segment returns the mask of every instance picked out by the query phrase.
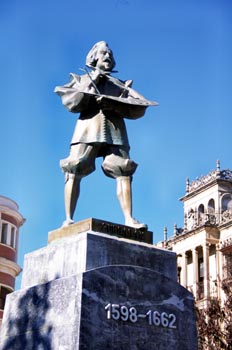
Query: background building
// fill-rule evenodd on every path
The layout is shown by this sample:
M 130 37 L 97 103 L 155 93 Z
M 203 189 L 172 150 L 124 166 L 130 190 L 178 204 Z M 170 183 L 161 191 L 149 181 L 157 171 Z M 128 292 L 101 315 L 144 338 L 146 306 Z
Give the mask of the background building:
M 190 183 L 188 178 L 186 182 L 186 195 L 180 199 L 184 204 L 184 227 L 180 229 L 174 226 L 174 234 L 172 238 L 167 239 L 167 231 L 165 227 L 164 241 L 158 244 L 177 253 L 178 271 L 179 282 L 185 287 L 192 291 L 198 303 L 203 303 L 212 298 L 217 298 L 223 301 L 225 297 L 222 288 L 223 281 L 232 281 L 232 170 L 220 170 L 220 161 L 217 161 L 217 168 L 207 175 L 200 178 Z
M 12 200 L 3 196 L 0 196 L 0 326 L 1 324 L 5 302 L 7 294 L 14 290 L 16 276 L 20 273 L 21 269 L 17 262 L 17 254 L 18 246 L 19 230 L 20 226 L 26 221 L 19 212 L 19 208 L 17 204 Z

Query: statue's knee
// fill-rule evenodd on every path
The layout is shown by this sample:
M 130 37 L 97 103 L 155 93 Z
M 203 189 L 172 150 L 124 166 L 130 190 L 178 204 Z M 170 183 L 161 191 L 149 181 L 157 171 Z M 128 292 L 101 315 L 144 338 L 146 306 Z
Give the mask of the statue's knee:
M 89 160 L 89 159 L 85 157 L 81 157 L 77 159 L 75 159 L 69 156 L 69 157 L 60 161 L 60 166 L 63 171 L 64 172 L 69 174 L 78 175 L 83 177 L 88 175 L 94 171 L 95 170 L 95 166 L 94 162 L 90 161 Z
M 117 156 L 113 154 L 114 155 L 107 156 L 104 161 L 102 165 L 103 172 L 108 176 L 113 178 L 117 178 L 123 176 L 127 176 L 131 177 L 134 173 L 137 167 L 137 165 L 133 160 L 129 159 L 125 159 L 121 157 Z
M 75 178 L 75 174 L 70 173 L 66 172 L 64 174 L 64 178 L 65 184 L 69 181 L 73 181 Z

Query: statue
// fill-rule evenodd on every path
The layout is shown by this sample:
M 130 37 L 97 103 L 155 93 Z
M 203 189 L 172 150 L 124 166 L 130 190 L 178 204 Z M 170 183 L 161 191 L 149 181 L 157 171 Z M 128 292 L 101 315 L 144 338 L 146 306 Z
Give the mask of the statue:
M 76 113 L 80 113 L 71 142 L 70 150 L 70 154 L 67 158 L 60 161 L 60 165 L 65 175 L 65 187 L 64 192 L 66 219 L 63 224 L 64 227 L 74 223 L 73 217 L 80 191 L 80 183 L 83 177 L 88 175 L 95 170 L 95 161 L 96 157 L 103 157 L 103 161 L 102 168 L 105 175 L 116 179 L 117 187 L 117 196 L 125 218 L 125 225 L 137 228 L 143 228 L 147 227 L 132 217 L 132 193 L 131 186 L 132 176 L 136 169 L 137 165 L 134 161 L 130 159 L 129 150 L 130 148 L 124 118 L 135 119 L 139 118 L 143 116 L 147 107 L 158 104 L 147 100 L 132 88 L 132 80 L 123 81 L 116 78 L 111 75 L 115 66 L 115 61 L 111 50 L 106 42 L 100 41 L 94 45 L 88 54 L 86 60 L 86 74 L 80 76 L 73 73 L 70 74 L 71 78 L 70 82 L 63 86 L 59 86 L 55 88 L 55 92 L 60 96 L 65 107 L 71 112 Z

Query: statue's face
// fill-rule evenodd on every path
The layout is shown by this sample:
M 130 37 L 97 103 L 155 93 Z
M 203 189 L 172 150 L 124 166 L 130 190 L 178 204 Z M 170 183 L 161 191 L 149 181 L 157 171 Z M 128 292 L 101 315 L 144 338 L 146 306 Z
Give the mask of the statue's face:
M 113 54 L 111 50 L 107 47 L 105 45 L 101 45 L 103 46 L 100 46 L 96 54 L 96 61 L 97 59 L 96 67 L 102 70 L 107 71 L 111 71 L 113 67 Z

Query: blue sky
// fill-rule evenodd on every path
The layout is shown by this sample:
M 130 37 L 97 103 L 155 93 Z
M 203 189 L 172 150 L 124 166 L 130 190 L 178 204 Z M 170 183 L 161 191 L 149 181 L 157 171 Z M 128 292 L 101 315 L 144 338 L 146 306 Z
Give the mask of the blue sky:
M 133 198 L 134 216 L 147 224 L 154 233 L 154 242 L 163 239 L 163 227 L 167 224 L 169 236 L 173 231 L 173 223 L 183 227 L 183 205 L 177 200 L 185 194 L 185 178 L 192 180 L 216 168 L 216 159 L 221 159 L 221 168 L 232 168 L 231 145 L 232 39 L 232 2 L 228 0 L 87 0 L 50 0 L 30 1 L 2 0 L 0 5 L 1 55 L 0 59 L 1 81 L 0 194 L 14 199 L 20 205 L 20 211 L 27 220 L 20 232 L 19 253 L 19 262 L 22 267 L 24 254 L 47 245 L 48 231 L 59 228 L 64 218 L 63 191 L 63 175 L 59 167 L 59 160 L 68 155 L 69 145 L 77 115 L 69 113 L 61 104 L 60 98 L 53 93 L 54 87 L 68 82 L 70 72 L 82 73 L 78 69 L 84 67 L 86 54 L 95 42 L 105 39 L 113 50 L 116 61 L 117 78 L 134 80 L 134 88 L 149 99 L 159 101 L 159 106 L 148 109 L 144 118 L 134 121 L 126 121 L 131 148 L 131 156 L 139 165 L 133 180 Z M 81 194 L 75 216 L 76 221 L 92 217 L 123 224 L 123 217 L 115 193 L 115 182 L 102 174 L 99 158 L 96 172 L 83 180 Z

